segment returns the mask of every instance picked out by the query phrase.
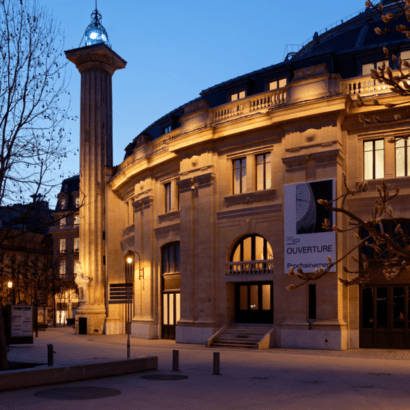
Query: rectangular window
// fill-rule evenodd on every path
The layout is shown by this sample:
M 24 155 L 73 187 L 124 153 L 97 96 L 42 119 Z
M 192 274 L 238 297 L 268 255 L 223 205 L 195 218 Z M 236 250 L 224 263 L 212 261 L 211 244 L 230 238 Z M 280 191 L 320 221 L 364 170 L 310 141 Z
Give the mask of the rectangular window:
M 308 290 L 309 294 L 309 319 L 316 319 L 316 284 L 309 284 Z
M 79 208 L 80 204 L 80 199 L 78 196 L 75 200 L 75 204 L 76 208 Z
M 362 66 L 362 75 L 370 75 L 372 69 L 376 69 L 375 70 L 382 65 L 383 61 L 377 61 L 379 62 L 375 62 L 364 64 Z M 389 63 L 386 59 L 385 61 L 386 67 L 390 66 L 389 65 Z
M 66 261 L 61 261 L 59 267 L 59 271 L 60 275 L 66 275 Z
M 165 134 L 171 132 L 171 125 L 169 125 L 163 128 L 163 134 Z
M 283 78 L 281 79 L 275 80 L 269 83 L 269 90 L 274 90 L 285 87 L 287 84 L 287 78 Z
M 244 90 L 233 94 L 231 94 L 231 101 L 235 101 L 239 99 L 245 98 L 245 92 Z
M 64 198 L 63 197 L 60 201 L 60 209 L 65 209 L 66 207 L 66 199 Z
M 74 252 L 79 252 L 79 238 L 74 238 Z
M 60 218 L 60 226 L 65 226 L 66 224 L 66 218 L 62 218 L 61 220 Z
M 410 163 L 409 159 L 410 149 L 410 145 L 407 140 L 402 139 L 395 141 L 395 150 L 396 172 L 396 177 L 410 176 Z
M 403 59 L 401 60 L 410 60 L 410 50 L 405 50 L 407 51 L 403 51 L 400 53 L 400 57 Z
M 80 267 L 80 263 L 77 259 L 75 262 L 74 260 L 74 275 L 78 275 L 79 273 Z
M 381 140 L 364 141 L 364 179 L 366 180 L 384 178 L 384 139 L 379 139 Z
M 79 225 L 80 221 L 80 216 L 76 215 L 75 217 L 74 215 L 74 225 Z
M 256 189 L 260 190 L 271 189 L 271 156 L 270 152 L 265 154 L 257 155 L 256 158 Z
M 66 239 L 60 239 L 60 251 L 61 253 L 65 253 L 66 249 Z
M 167 213 L 171 211 L 171 183 L 168 183 L 164 185 L 165 191 L 165 213 Z
M 246 192 L 246 158 L 242 158 L 233 161 L 233 195 L 238 194 Z

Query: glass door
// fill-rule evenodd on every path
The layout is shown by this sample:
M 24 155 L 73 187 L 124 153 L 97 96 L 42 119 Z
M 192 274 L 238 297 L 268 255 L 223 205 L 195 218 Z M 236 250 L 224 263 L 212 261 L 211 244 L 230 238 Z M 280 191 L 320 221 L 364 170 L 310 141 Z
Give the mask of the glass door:
M 273 287 L 272 282 L 263 282 L 259 283 L 237 283 L 235 291 L 235 319 L 236 323 L 273 323 L 273 304 L 272 295 Z

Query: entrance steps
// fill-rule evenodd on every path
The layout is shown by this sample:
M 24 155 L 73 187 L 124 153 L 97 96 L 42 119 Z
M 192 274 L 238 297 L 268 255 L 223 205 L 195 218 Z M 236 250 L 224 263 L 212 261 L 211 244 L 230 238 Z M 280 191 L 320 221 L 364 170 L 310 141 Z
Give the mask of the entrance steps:
M 260 349 L 266 349 L 272 346 L 271 341 L 271 337 L 273 343 L 273 337 L 274 331 L 273 327 L 268 325 L 243 324 L 235 324 L 219 329 L 208 341 L 206 346 L 211 347 L 249 348 Z

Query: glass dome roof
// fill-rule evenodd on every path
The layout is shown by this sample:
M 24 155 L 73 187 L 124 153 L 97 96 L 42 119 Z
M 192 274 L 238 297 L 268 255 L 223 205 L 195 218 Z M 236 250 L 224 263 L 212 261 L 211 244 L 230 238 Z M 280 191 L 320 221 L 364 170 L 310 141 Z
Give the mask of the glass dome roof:
M 87 27 L 84 34 L 85 38 L 85 45 L 88 46 L 102 43 L 107 45 L 107 46 L 111 47 L 109 41 L 107 32 L 101 23 L 102 17 L 97 8 L 96 8 L 91 15 L 92 21 Z

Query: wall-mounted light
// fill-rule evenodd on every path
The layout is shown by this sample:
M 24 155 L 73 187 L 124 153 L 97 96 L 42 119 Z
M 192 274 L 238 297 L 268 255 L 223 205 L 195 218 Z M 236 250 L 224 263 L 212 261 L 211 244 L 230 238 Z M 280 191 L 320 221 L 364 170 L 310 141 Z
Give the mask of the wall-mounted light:
M 8 281 L 7 286 L 10 290 L 13 286 L 13 282 L 12 281 Z

